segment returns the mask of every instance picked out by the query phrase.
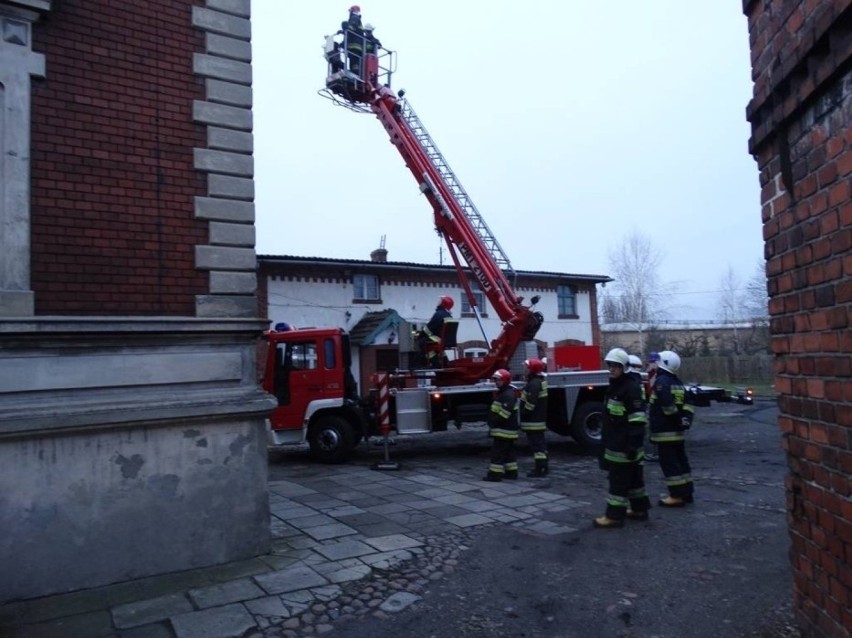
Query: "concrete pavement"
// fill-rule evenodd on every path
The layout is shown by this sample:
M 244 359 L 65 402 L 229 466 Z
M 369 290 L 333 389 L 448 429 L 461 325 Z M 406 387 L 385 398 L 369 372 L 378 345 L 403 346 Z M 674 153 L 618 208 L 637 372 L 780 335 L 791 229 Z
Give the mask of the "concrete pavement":
M 288 478 L 270 481 L 271 528 L 275 546 L 270 554 L 232 564 L 140 580 L 89 590 L 0 606 L 0 636 L 7 638 L 107 638 L 229 638 L 248 635 L 295 636 L 332 632 L 333 622 L 342 615 L 356 616 L 383 610 L 389 613 L 399 611 L 418 599 L 417 592 L 439 569 L 426 570 L 383 588 L 371 587 L 367 595 L 346 593 L 371 577 L 410 563 L 430 552 L 430 546 L 447 537 L 463 543 L 464 533 L 483 526 L 507 524 L 541 535 L 569 534 L 577 528 L 548 520 L 549 514 L 585 507 L 590 501 L 546 489 L 553 481 L 517 480 L 494 484 L 480 481 L 485 469 L 484 461 L 461 456 L 439 468 L 420 469 L 416 460 L 407 462 L 400 472 L 371 471 L 369 454 L 357 462 L 340 466 L 316 465 L 298 458 L 275 470 Z M 430 559 L 449 570 L 454 559 L 446 557 L 453 547 L 444 547 L 444 555 Z M 575 471 L 590 471 L 591 461 L 580 457 Z M 555 482 L 567 473 L 567 467 L 555 473 Z

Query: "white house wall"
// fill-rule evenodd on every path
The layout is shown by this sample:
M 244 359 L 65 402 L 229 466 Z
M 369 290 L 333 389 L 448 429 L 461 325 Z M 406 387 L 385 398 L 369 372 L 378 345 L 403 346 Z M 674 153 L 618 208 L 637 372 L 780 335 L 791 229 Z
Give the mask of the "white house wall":
M 319 281 L 296 281 L 268 278 L 268 314 L 273 323 L 286 322 L 298 328 L 337 326 L 349 330 L 367 313 L 393 308 L 404 320 L 420 325 L 429 320 L 441 295 L 450 295 L 455 301 L 453 316 L 460 319 L 458 342 L 483 339 L 475 318 L 462 317 L 460 312 L 463 290 L 459 287 L 436 285 L 413 285 L 381 284 L 381 304 L 353 304 L 353 290 L 351 282 Z M 528 300 L 537 293 L 542 298 L 536 308 L 544 315 L 545 321 L 536 338 L 549 344 L 567 339 L 575 339 L 588 344 L 593 344 L 590 293 L 581 291 L 576 295 L 578 319 L 559 319 L 556 291 L 527 290 L 519 287 L 516 292 Z M 495 338 L 500 332 L 501 324 L 490 304 L 486 303 L 487 317 L 482 320 L 488 340 Z

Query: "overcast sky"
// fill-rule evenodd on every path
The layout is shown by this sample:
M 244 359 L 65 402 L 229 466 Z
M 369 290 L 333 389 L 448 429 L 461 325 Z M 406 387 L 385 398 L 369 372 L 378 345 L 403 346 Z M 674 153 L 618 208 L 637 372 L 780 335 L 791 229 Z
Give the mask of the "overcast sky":
M 680 0 L 551 1 L 365 0 L 361 5 L 364 22 L 372 23 L 384 46 L 398 53 L 393 89 L 405 88 L 410 102 L 517 270 L 609 275 L 609 255 L 634 228 L 647 235 L 663 254 L 660 279 L 679 283 L 674 319 L 716 319 L 720 281 L 730 265 L 744 282 L 753 275 L 763 256 L 757 168 L 746 147 L 750 131 L 744 111 L 752 92 L 747 25 L 739 0 L 688 1 Z M 348 3 L 329 0 L 253 0 L 252 5 L 257 252 L 263 254 L 365 259 L 385 235 L 389 260 L 440 264 L 442 244 L 434 231 L 431 208 L 374 115 L 351 112 L 318 95 L 327 74 L 321 46 L 347 16 Z

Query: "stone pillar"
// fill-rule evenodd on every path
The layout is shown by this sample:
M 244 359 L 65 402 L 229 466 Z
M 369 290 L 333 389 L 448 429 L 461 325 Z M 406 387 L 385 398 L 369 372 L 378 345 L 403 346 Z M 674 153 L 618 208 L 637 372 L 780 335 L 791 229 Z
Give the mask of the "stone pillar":
M 38 12 L 0 3 L 0 159 L 0 266 L 0 317 L 32 316 L 34 312 L 34 295 L 31 289 L 30 272 L 30 111 L 31 107 L 30 90 L 31 76 L 43 77 L 45 73 L 45 56 L 32 51 L 32 23 L 39 18 Z

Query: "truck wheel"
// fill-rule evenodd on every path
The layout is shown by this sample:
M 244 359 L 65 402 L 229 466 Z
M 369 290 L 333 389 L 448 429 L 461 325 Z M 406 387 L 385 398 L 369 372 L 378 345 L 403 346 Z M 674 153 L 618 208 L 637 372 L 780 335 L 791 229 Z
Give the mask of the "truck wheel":
M 572 421 L 572 436 L 578 443 L 585 447 L 595 448 L 601 445 L 602 428 L 604 409 L 604 404 L 599 401 L 589 401 L 578 406 Z
M 324 416 L 311 426 L 309 433 L 309 443 L 312 455 L 319 461 L 323 463 L 342 463 L 349 459 L 355 444 L 355 435 L 351 424 L 341 417 L 337 416 Z

